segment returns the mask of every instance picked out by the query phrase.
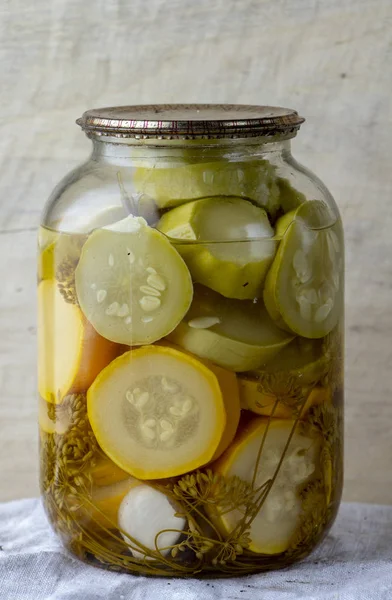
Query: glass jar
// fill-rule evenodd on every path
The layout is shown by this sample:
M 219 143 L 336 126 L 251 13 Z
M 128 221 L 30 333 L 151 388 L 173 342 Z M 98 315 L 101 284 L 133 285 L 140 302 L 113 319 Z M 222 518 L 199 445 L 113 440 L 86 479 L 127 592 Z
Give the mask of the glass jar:
M 78 122 L 93 142 L 92 156 L 57 185 L 45 209 L 39 236 L 39 410 L 42 495 L 49 519 L 67 547 L 81 559 L 112 569 L 159 576 L 231 576 L 282 567 L 306 556 L 326 534 L 336 515 L 342 488 L 343 338 L 343 238 L 341 222 L 335 202 L 322 183 L 291 157 L 290 141 L 303 121 L 295 111 L 264 106 L 175 106 L 119 107 L 86 112 Z

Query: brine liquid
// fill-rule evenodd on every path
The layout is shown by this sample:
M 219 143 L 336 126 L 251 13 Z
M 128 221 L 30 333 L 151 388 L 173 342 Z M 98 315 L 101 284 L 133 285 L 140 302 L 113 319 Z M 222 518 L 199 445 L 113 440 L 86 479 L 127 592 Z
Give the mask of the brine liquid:
M 209 321 L 211 330 L 216 332 L 219 352 L 222 357 L 225 381 L 236 382 L 237 390 L 225 389 L 226 416 L 230 414 L 230 394 L 239 394 L 241 415 L 235 436 L 221 455 L 196 469 L 166 476 L 163 467 L 158 478 L 138 480 L 117 457 L 115 450 L 106 453 L 97 440 L 98 425 L 90 423 L 86 396 L 97 377 L 131 348 L 100 336 L 81 312 L 75 287 L 75 273 L 87 235 L 68 235 L 42 228 L 40 233 L 38 274 L 41 298 L 46 303 L 40 326 L 54 325 L 43 341 L 39 367 L 41 373 L 40 428 L 41 492 L 49 519 L 67 547 L 85 561 L 117 570 L 133 573 L 182 577 L 195 575 L 230 576 L 282 567 L 308 554 L 327 532 L 335 517 L 342 490 L 343 364 L 343 322 L 341 318 L 326 336 L 314 340 L 295 335 L 264 363 L 244 371 L 241 367 L 249 358 L 246 343 L 253 340 L 253 331 L 236 332 L 236 327 L 220 330 L 221 322 Z M 149 433 L 136 439 L 149 450 L 156 446 L 146 438 L 159 434 L 169 464 L 177 448 L 164 434 L 178 425 L 174 435 L 202 436 L 196 426 L 203 407 L 192 405 L 194 426 L 185 420 L 186 399 L 176 404 L 178 380 L 169 379 L 162 370 L 159 391 L 166 402 L 173 398 L 158 426 L 154 415 L 150 418 Z M 144 519 L 149 520 L 152 498 L 178 521 L 179 528 L 169 525 L 170 535 L 164 539 L 165 525 L 156 533 L 154 544 L 141 543 L 143 523 L 128 524 L 133 534 L 121 528 L 119 512 L 125 497 L 141 484 L 159 492 L 157 496 L 146 494 Z M 210 341 L 201 340 L 200 355 L 195 351 L 190 354 L 208 368 L 211 349 Z M 227 357 L 232 355 L 232 339 L 240 344 L 241 360 L 236 371 L 227 367 Z M 131 408 L 153 405 L 136 391 Z M 55 319 L 64 309 L 63 338 L 59 337 Z M 142 393 L 156 389 L 156 379 L 145 382 Z M 210 299 L 199 285 L 200 303 Z M 62 384 L 50 393 L 51 381 Z M 158 343 L 170 346 L 173 342 L 163 338 Z M 176 344 L 179 336 L 174 343 L 179 352 L 190 353 Z M 224 338 L 228 329 L 231 342 L 226 344 Z M 190 390 L 190 396 L 197 399 L 197 390 Z

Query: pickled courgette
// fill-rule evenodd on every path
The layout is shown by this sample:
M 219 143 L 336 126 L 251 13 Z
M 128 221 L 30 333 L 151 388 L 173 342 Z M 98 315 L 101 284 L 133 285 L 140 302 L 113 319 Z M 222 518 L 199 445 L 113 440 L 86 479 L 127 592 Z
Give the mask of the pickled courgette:
M 239 198 L 223 197 L 213 197 L 194 201 L 173 209 L 164 214 L 157 225 L 158 229 L 174 240 L 184 240 L 188 242 L 176 244 L 176 248 L 183 257 L 189 268 L 194 281 L 202 284 L 230 298 L 245 299 L 252 299 L 262 294 L 263 283 L 276 251 L 277 242 L 273 240 L 274 231 L 269 222 L 266 212 L 247 201 Z

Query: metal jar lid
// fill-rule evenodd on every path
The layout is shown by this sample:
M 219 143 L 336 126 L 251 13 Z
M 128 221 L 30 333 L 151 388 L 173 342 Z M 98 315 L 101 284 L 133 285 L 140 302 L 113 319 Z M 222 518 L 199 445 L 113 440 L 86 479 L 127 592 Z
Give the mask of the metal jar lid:
M 295 110 L 278 107 L 250 105 L 200 104 L 174 104 L 172 105 L 143 105 L 112 107 L 87 110 L 77 122 L 87 134 L 144 139 L 210 139 L 260 137 L 277 137 L 286 139 L 294 136 L 304 120 Z

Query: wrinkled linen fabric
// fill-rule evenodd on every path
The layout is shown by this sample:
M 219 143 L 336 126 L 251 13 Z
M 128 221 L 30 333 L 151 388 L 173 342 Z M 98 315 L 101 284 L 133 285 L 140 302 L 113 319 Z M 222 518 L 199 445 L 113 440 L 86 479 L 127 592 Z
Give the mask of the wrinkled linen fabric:
M 211 580 L 151 578 L 115 573 L 84 564 L 70 555 L 52 532 L 39 499 L 27 499 L 0 504 L 0 600 L 7 600 L 298 600 L 392 600 L 392 506 L 357 504 L 343 504 L 335 524 L 325 541 L 310 557 L 299 564 L 283 570 L 239 578 Z

